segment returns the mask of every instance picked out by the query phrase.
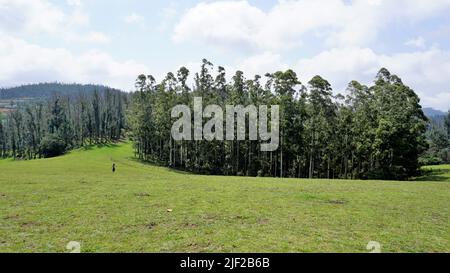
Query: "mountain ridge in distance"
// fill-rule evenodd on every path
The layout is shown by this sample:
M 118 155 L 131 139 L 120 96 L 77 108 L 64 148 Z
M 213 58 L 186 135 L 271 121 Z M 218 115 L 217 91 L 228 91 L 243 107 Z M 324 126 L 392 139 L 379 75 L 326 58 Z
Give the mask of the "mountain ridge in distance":
M 426 116 L 430 118 L 435 117 L 443 116 L 447 115 L 447 113 L 430 107 L 427 107 L 423 108 L 423 111 Z
M 110 90 L 124 92 L 124 91 L 103 85 L 91 84 L 83 84 L 71 83 L 73 84 L 61 83 L 56 82 L 54 83 L 44 83 L 30 84 L 13 87 L 4 88 L 0 88 L 0 100 L 6 100 L 25 99 L 23 98 L 32 99 L 36 99 L 49 97 L 55 94 L 68 95 L 70 96 L 75 95 L 82 93 L 90 93 L 96 90 L 100 92 L 104 92 L 106 90 Z

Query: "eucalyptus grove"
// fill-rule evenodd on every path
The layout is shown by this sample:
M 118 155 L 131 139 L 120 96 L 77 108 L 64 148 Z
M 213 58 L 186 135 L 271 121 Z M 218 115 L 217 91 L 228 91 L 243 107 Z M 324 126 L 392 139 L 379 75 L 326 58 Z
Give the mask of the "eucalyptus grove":
M 419 167 L 419 157 L 427 148 L 425 136 L 427 122 L 416 94 L 397 77 L 384 68 L 380 70 L 373 86 L 368 87 L 354 81 L 349 84 L 346 97 L 334 94 L 330 84 L 320 76 L 316 76 L 303 86 L 296 73 L 291 70 L 265 74 L 265 85 L 260 75 L 248 80 L 241 71 L 237 71 L 228 83 L 224 67 L 218 67 L 216 74 L 213 65 L 204 59 L 200 71 L 194 77 L 194 85 L 192 89 L 187 86 L 189 71 L 183 67 L 175 74 L 170 72 L 160 84 L 151 76 L 140 75 L 136 82 L 136 91 L 133 95 L 129 112 L 131 135 L 137 156 L 142 159 L 157 162 L 184 170 L 208 174 L 319 178 L 405 179 L 418 173 Z M 171 125 L 177 120 L 171 116 L 171 109 L 178 105 L 185 105 L 193 109 L 194 97 L 201 97 L 204 105 L 216 105 L 225 109 L 227 105 L 255 106 L 266 105 L 280 105 L 280 145 L 276 151 L 261 151 L 262 139 L 250 140 L 247 132 L 245 140 L 230 139 L 224 140 L 174 140 L 171 135 Z M 224 126 L 219 130 L 225 135 L 236 134 L 226 129 L 233 127 Z M 211 117 L 202 117 L 202 129 Z M 196 113 L 190 113 L 194 123 Z M 250 117 L 244 126 L 249 127 Z
M 406 179 L 417 174 L 424 158 L 450 157 L 442 151 L 450 151 L 450 113 L 439 132 L 427 131 L 428 121 L 422 110 L 418 96 L 396 76 L 383 68 L 377 74 L 373 85 L 366 86 L 354 81 L 349 84 L 345 95 L 334 95 L 330 82 L 317 75 L 304 84 L 293 70 L 281 71 L 247 79 L 242 71 L 236 71 L 228 82 L 224 67 L 215 68 L 209 61 L 203 60 L 200 71 L 193 76 L 193 87 L 189 86 L 190 71 L 183 66 L 175 73 L 170 73 L 158 84 L 152 75 L 140 75 L 135 82 L 136 91 L 131 94 L 106 89 L 92 92 L 66 95 L 56 94 L 37 101 L 20 104 L 18 108 L 0 117 L 0 156 L 30 159 L 58 155 L 73 148 L 96 143 L 106 143 L 128 137 L 133 141 L 136 157 L 175 168 L 198 173 L 224 175 L 342 179 Z M 172 125 L 180 118 L 172 113 L 172 109 L 181 104 L 191 123 L 189 135 L 202 137 L 191 139 L 172 137 Z M 250 114 L 244 120 L 233 117 L 230 123 L 210 122 L 222 115 L 229 117 L 225 111 L 209 111 L 212 109 L 259 109 L 258 116 Z M 265 149 L 268 142 L 267 134 L 256 135 L 240 127 L 259 128 L 258 132 L 269 132 L 280 129 L 276 144 L 277 149 Z M 203 137 L 204 132 L 221 137 Z M 201 98 L 201 106 L 195 103 L 196 98 Z M 271 106 L 276 106 L 277 112 L 270 111 Z M 276 124 L 268 121 L 278 119 Z M 206 129 L 198 132 L 197 127 Z

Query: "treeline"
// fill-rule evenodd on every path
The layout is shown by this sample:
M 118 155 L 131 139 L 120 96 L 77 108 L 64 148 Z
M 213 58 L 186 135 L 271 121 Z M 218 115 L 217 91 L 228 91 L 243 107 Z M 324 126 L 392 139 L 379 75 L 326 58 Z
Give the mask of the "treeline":
M 445 163 L 450 163 L 450 110 L 446 116 L 439 116 L 431 118 L 429 128 L 427 131 L 427 140 L 429 145 L 429 149 L 421 156 L 420 160 L 423 165 L 437 165 Z
M 106 90 L 119 91 L 102 85 L 86 84 L 75 84 L 53 83 L 40 83 L 36 84 L 25 85 L 9 88 L 0 88 L 0 100 L 10 100 L 21 99 L 28 98 L 26 99 L 48 98 L 52 97 L 56 93 L 57 93 L 63 96 L 67 96 L 72 98 L 76 98 L 80 93 L 86 94 L 90 94 L 95 91 L 102 93 L 106 91 Z
M 419 155 L 428 148 L 425 135 L 427 124 L 418 96 L 396 76 L 382 68 L 376 76 L 374 85 L 368 87 L 354 81 L 348 85 L 348 96 L 333 95 L 331 85 L 320 76 L 316 76 L 306 84 L 302 84 L 294 71 L 290 70 L 265 75 L 265 81 L 259 76 L 247 80 L 241 71 L 237 71 L 229 83 L 226 78 L 225 69 L 219 66 L 216 75 L 212 75 L 214 66 L 204 59 L 200 72 L 195 75 L 193 88 L 188 87 L 189 71 L 183 67 L 176 74 L 168 73 L 166 78 L 158 84 L 152 76 L 140 75 L 136 82 L 136 91 L 132 97 L 129 119 L 137 156 L 143 160 L 158 161 L 178 169 L 207 174 L 309 178 L 382 179 L 404 179 L 416 175 L 419 169 Z M 193 97 L 202 97 L 204 105 L 216 104 L 225 109 L 225 105 L 280 105 L 280 145 L 278 150 L 273 152 L 261 152 L 260 146 L 263 141 L 172 141 L 170 128 L 175 120 L 171 118 L 171 107 L 181 104 L 188 105 L 193 110 Z
M 68 150 L 88 144 L 96 144 L 119 140 L 124 134 L 126 127 L 126 109 L 129 99 L 128 94 L 118 91 L 106 89 L 102 91 L 81 92 L 69 96 L 54 92 L 52 96 L 44 100 L 37 101 L 20 104 L 16 110 L 12 111 L 0 118 L 0 157 L 12 157 L 22 159 L 31 159 L 61 155 Z

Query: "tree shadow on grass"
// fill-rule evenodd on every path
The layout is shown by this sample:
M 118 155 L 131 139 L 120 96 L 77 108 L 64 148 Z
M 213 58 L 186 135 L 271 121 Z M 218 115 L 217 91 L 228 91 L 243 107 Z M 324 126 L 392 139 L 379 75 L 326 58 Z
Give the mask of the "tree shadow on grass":
M 128 159 L 131 161 L 142 164 L 148 166 L 158 167 L 167 169 L 170 172 L 178 174 L 192 174 L 189 172 L 174 168 L 172 168 L 163 162 L 162 161 L 154 160 L 143 160 L 136 157 L 130 157 L 126 159 Z
M 412 180 L 414 181 L 423 181 L 442 182 L 450 182 L 450 169 L 435 169 L 431 170 L 424 170 L 422 176 L 416 178 Z
M 120 146 L 119 144 L 113 143 L 105 143 L 103 144 L 94 144 L 86 145 L 81 148 L 81 150 L 88 151 L 101 148 L 116 148 Z
M 132 156 L 131 157 L 127 157 L 128 160 L 145 165 L 149 166 L 164 167 L 168 167 L 162 163 L 162 162 L 154 160 L 143 160 L 139 158 Z

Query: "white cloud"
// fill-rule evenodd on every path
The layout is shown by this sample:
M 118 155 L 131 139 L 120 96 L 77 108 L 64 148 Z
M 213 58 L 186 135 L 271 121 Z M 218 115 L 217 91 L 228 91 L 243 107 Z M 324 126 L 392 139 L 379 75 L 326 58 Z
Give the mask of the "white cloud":
M 423 37 L 419 37 L 414 39 L 409 40 L 406 42 L 405 43 L 406 46 L 421 48 L 425 48 L 426 46 L 426 42 L 424 38 Z
M 328 50 L 310 58 L 301 59 L 296 66 L 297 70 L 305 84 L 313 77 L 316 75 L 320 75 L 332 82 L 335 88 L 342 89 L 337 91 L 342 91 L 351 80 L 356 80 L 367 83 L 373 78 L 380 67 L 378 61 L 378 57 L 370 48 L 345 48 L 339 49 L 335 48 L 335 49 Z
M 123 61 L 116 60 L 108 54 L 95 50 L 91 50 L 83 53 L 75 54 L 64 48 L 50 48 L 27 42 L 27 38 L 34 34 L 39 36 L 48 35 L 60 38 L 70 43 L 106 44 L 110 42 L 110 38 L 105 33 L 85 29 L 89 24 L 89 17 L 82 7 L 82 2 L 78 0 L 68 0 L 67 4 L 72 8 L 67 12 L 47 0 L 0 0 L 0 32 L 2 36 L 0 40 L 0 81 L 3 86 L 11 86 L 19 84 L 52 81 L 107 84 L 111 86 L 128 90 L 132 89 L 135 79 L 139 74 L 148 72 L 148 68 L 144 65 L 131 60 Z
M 103 33 L 99 32 L 89 32 L 89 33 L 82 35 L 81 35 L 74 33 L 69 33 L 64 36 L 65 40 L 69 42 L 85 43 L 106 44 L 110 43 L 111 40 L 110 37 Z
M 133 13 L 124 17 L 124 22 L 128 24 L 142 24 L 144 21 L 144 17 L 136 13 Z
M 261 26 L 260 25 L 266 15 L 257 8 L 250 5 L 244 1 L 222 1 L 224 2 L 205 3 L 201 3 L 196 6 L 183 15 L 180 21 L 175 28 L 173 39 L 177 42 L 188 40 L 197 40 L 221 46 L 226 46 L 246 45 L 254 46 L 258 44 L 256 36 Z
M 158 30 L 162 32 L 167 31 L 170 26 L 171 26 L 178 15 L 178 5 L 180 5 L 176 2 L 171 1 L 168 6 L 167 6 L 161 10 L 160 15 L 160 22 L 157 28 Z
M 82 4 L 81 0 L 67 0 L 67 4 L 70 6 L 74 6 L 78 7 L 82 5 Z
M 357 80 L 365 84 L 370 84 L 373 80 L 377 72 L 381 67 L 385 67 L 393 73 L 401 77 L 405 83 L 415 90 L 422 99 L 423 105 L 436 107 L 442 110 L 447 110 L 450 106 L 449 93 L 450 95 L 450 86 L 448 83 L 448 76 L 450 73 L 450 51 L 446 51 L 436 48 L 410 53 L 401 53 L 388 55 L 375 53 L 374 51 L 368 48 L 355 48 L 348 48 L 332 49 L 321 53 L 313 57 L 300 60 L 296 66 L 296 71 L 300 74 L 300 78 L 306 82 L 315 75 L 320 75 L 331 82 L 336 91 L 343 92 L 348 84 L 351 80 Z
M 23 32 L 36 34 L 43 33 L 56 33 L 59 27 L 67 22 L 67 15 L 55 6 L 44 0 L 31 1 L 23 0 L 0 0 L 0 30 L 11 33 Z
M 90 18 L 86 12 L 82 9 L 80 8 L 76 8 L 70 15 L 68 19 L 68 26 L 88 26 L 90 23 Z
M 135 79 L 139 74 L 149 72 L 149 68 L 132 60 L 126 61 L 118 61 L 114 59 L 109 55 L 98 51 L 89 51 L 82 54 L 76 55 L 65 49 L 59 48 L 46 48 L 36 45 L 28 43 L 23 40 L 7 36 L 0 39 L 0 81 L 3 86 L 10 86 L 27 83 L 51 81 L 106 84 L 112 87 L 121 88 L 125 90 L 132 90 Z
M 80 27 L 85 27 L 89 25 L 90 20 L 87 12 L 83 10 L 81 1 L 77 0 L 69 0 L 68 3 L 72 8 L 70 12 L 65 12 L 60 8 L 47 0 L 35 0 L 31 1 L 25 0 L 0 0 L 0 32 L 18 37 L 28 37 L 31 35 L 40 35 L 47 34 L 59 37 L 71 42 L 94 43 L 106 43 L 109 39 L 106 34 L 95 31 L 84 32 L 79 30 Z
M 429 1 L 421 0 L 400 0 L 396 1 L 376 0 L 354 0 L 350 2 L 343 0 L 318 0 L 314 1 L 306 0 L 293 1 L 289 0 L 279 0 L 270 10 L 266 12 L 250 4 L 246 1 L 232 1 L 210 2 L 201 3 L 187 11 L 181 18 L 174 30 L 173 40 L 177 42 L 188 41 L 197 41 L 217 47 L 228 47 L 234 49 L 243 47 L 269 51 L 295 48 L 303 43 L 302 38 L 309 33 L 322 38 L 329 47 L 354 46 L 366 46 L 374 40 L 382 29 L 397 20 L 410 21 L 417 21 L 439 13 L 445 14 L 450 8 L 450 1 L 446 0 Z
M 399 0 L 395 1 L 381 0 L 314 0 L 280 0 L 268 10 L 264 10 L 246 1 L 223 1 L 217 2 L 205 1 L 186 11 L 174 28 L 173 40 L 178 43 L 192 41 L 215 48 L 225 48 L 235 52 L 250 52 L 254 56 L 247 57 L 235 66 L 250 75 L 261 74 L 287 68 L 289 61 L 282 56 L 285 51 L 295 49 L 303 45 L 313 37 L 317 39 L 314 44 L 322 44 L 326 49 L 312 57 L 300 59 L 294 67 L 305 84 L 313 75 L 322 75 L 331 82 L 337 91 L 344 91 L 350 80 L 358 80 L 367 84 L 372 82 L 378 70 L 382 67 L 386 67 L 403 78 L 403 80 L 419 93 L 425 105 L 443 109 L 449 108 L 450 83 L 447 78 L 450 73 L 450 52 L 434 48 L 427 49 L 427 42 L 421 37 L 406 42 L 405 45 L 415 47 L 417 51 L 410 53 L 402 53 L 380 54 L 369 48 L 381 32 L 400 22 L 404 24 L 416 24 L 422 20 L 447 14 L 450 10 L 450 1 L 446 0 L 429 1 L 425 0 Z
M 281 55 L 270 52 L 264 52 L 263 54 L 252 56 L 246 59 L 239 64 L 237 68 L 245 72 L 247 77 L 252 77 L 253 75 L 257 75 L 264 76 L 266 73 L 273 72 L 280 70 L 285 70 L 289 68 L 281 59 Z

